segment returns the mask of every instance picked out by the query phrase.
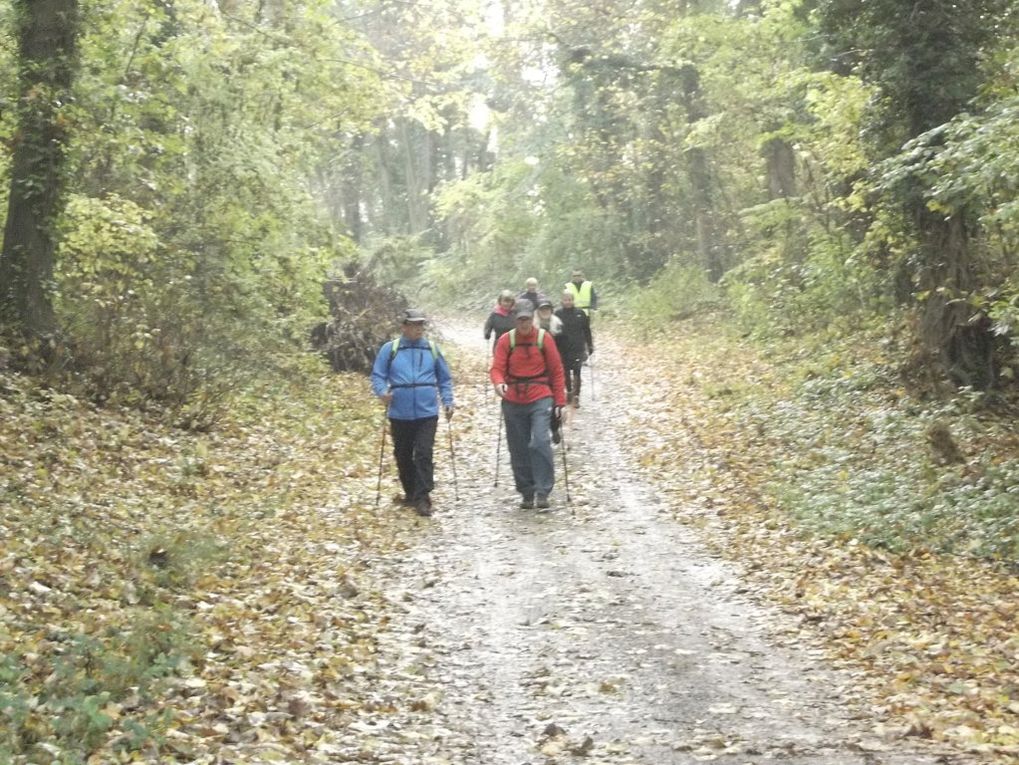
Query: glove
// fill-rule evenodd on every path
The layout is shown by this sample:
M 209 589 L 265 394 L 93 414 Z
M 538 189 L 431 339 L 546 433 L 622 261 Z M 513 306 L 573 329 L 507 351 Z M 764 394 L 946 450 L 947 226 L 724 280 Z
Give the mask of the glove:
M 553 407 L 552 412 L 552 417 L 553 421 L 557 423 L 561 423 L 563 411 L 563 407 L 558 405 Z
M 561 440 L 561 435 L 560 431 L 561 423 L 561 407 L 554 407 L 551 414 L 551 439 L 554 444 L 559 444 Z
M 593 355 L 594 351 L 594 347 L 590 347 L 588 351 L 588 356 L 589 356 Z
M 448 422 L 452 418 L 454 411 L 454 406 L 449 406 L 445 408 L 445 417 Z

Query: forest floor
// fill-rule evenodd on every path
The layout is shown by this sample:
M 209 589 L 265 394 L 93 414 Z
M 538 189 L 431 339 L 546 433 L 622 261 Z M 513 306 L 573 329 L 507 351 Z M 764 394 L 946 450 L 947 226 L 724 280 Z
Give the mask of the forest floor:
M 1019 643 L 1015 614 L 1016 577 L 999 564 L 915 550 L 893 552 L 843 537 L 803 533 L 767 497 L 768 463 L 782 443 L 771 429 L 737 419 L 719 375 L 769 387 L 772 373 L 763 359 L 722 347 L 705 354 L 703 338 L 627 346 L 603 333 L 581 403 L 565 431 L 566 452 L 557 451 L 558 481 L 551 513 L 518 509 L 477 332 L 447 323 L 444 329 L 461 404 L 450 428 L 440 424 L 435 517 L 423 520 L 389 501 L 397 491 L 391 456 L 384 450 L 385 477 L 377 484 L 382 418 L 359 375 L 331 376 L 257 398 L 208 435 L 175 432 L 131 410 L 98 409 L 9 375 L 1 379 L 0 442 L 4 443 L 0 567 L 0 760 L 15 762 L 343 762 L 486 765 L 745 763 L 933 764 L 1019 761 Z

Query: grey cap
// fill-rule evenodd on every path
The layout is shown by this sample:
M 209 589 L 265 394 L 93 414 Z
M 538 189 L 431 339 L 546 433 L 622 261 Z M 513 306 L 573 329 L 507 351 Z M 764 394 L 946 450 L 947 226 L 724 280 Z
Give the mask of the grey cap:
M 516 317 L 533 317 L 534 313 L 534 305 L 528 300 L 522 299 L 517 301 L 514 311 Z
M 401 319 L 401 323 L 423 323 L 428 320 L 424 311 L 420 309 L 409 308 L 404 311 Z
M 537 308 L 546 308 L 544 307 L 554 308 L 552 301 L 547 298 L 542 298 L 539 302 Z

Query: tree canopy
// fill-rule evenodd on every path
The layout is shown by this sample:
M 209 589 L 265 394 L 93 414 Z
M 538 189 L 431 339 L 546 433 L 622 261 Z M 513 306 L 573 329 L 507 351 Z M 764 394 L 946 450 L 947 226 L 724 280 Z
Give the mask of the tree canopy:
M 22 362 L 57 357 L 86 376 L 99 398 L 127 388 L 155 398 L 187 398 L 258 353 L 265 335 L 284 345 L 299 340 L 322 308 L 320 282 L 354 261 L 410 292 L 480 305 L 502 287 L 535 272 L 556 282 L 577 265 L 625 294 L 673 286 L 688 304 L 647 301 L 676 314 L 720 302 L 753 332 L 787 334 L 861 320 L 907 330 L 916 343 L 903 349 L 902 367 L 922 385 L 999 388 L 1014 379 L 1016 307 L 1016 10 L 1005 0 L 983 0 L 964 9 L 947 1 L 776 0 L 684 3 L 553 0 L 494 3 L 279 0 L 63 1 L 0 3 L 10 44 L 3 51 L 5 101 L 18 107 L 3 112 L 6 229 L 2 259 L 4 336 Z

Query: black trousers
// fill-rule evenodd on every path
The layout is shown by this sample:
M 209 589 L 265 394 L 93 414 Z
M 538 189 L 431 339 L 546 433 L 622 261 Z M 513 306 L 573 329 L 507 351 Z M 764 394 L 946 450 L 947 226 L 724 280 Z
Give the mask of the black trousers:
M 567 392 L 574 400 L 579 399 L 581 384 L 581 372 L 582 362 L 579 361 L 574 364 L 564 364 L 564 368 Z
M 433 476 L 434 472 L 433 455 L 438 420 L 436 416 L 428 418 L 409 420 L 390 419 L 393 449 L 400 480 L 406 497 L 413 502 L 430 493 L 434 487 Z

